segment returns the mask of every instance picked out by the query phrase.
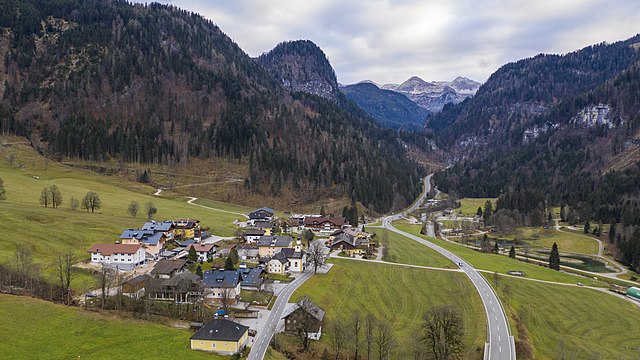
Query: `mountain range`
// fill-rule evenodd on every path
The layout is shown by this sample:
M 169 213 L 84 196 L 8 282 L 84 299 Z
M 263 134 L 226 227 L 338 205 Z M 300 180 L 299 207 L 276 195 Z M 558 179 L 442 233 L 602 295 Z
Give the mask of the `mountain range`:
M 452 81 L 437 81 L 427 82 L 416 76 L 414 76 L 400 84 L 389 84 L 381 85 L 380 88 L 397 92 L 403 94 L 420 106 L 432 113 L 440 112 L 446 104 L 457 104 L 474 95 L 481 85 L 480 83 L 464 77 L 457 77 Z
M 76 0 L 26 1 L 0 1 L 0 25 L 4 28 L 0 50 L 0 132 L 27 137 L 38 151 L 59 160 L 70 159 L 163 165 L 189 171 L 190 159 L 218 158 L 244 165 L 245 182 L 236 192 L 279 197 L 283 191 L 297 194 L 310 201 L 326 198 L 350 199 L 380 213 L 404 206 L 418 194 L 423 170 L 406 156 L 405 147 L 393 132 L 378 127 L 370 117 L 337 91 L 333 70 L 306 53 L 318 54 L 312 43 L 280 44 L 272 52 L 258 59 L 252 59 L 211 21 L 177 7 L 158 4 L 132 4 L 122 1 Z M 287 59 L 290 70 L 280 67 L 274 76 L 273 58 Z M 312 90 L 323 87 L 313 81 L 331 78 L 334 84 L 321 91 Z M 278 75 L 302 77 L 300 82 L 284 83 Z M 238 202 L 247 197 L 238 195 Z

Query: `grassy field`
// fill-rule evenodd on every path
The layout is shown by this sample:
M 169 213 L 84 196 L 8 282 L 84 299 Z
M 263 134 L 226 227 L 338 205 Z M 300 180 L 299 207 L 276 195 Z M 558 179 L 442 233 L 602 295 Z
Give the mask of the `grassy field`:
M 344 259 L 332 259 L 334 266 L 328 273 L 316 275 L 303 284 L 294 294 L 291 301 L 298 301 L 305 295 L 309 296 L 313 302 L 326 311 L 326 320 L 341 318 L 347 323 L 356 309 L 361 315 L 372 314 L 378 319 L 390 321 L 399 343 L 391 359 L 404 359 L 413 357 L 409 347 L 414 335 L 418 332 L 423 314 L 429 309 L 436 306 L 450 305 L 459 310 L 463 316 L 465 333 L 465 359 L 481 359 L 485 332 L 486 322 L 480 298 L 464 274 L 402 267 L 399 266 L 355 261 Z M 322 342 L 329 342 L 328 337 L 323 335 Z
M 640 342 L 637 335 L 640 331 L 640 308 L 624 300 L 590 289 L 538 283 L 523 280 L 511 279 L 500 277 L 498 294 L 512 317 L 519 316 L 524 327 L 528 331 L 530 344 L 533 348 L 535 359 L 558 359 L 564 351 L 565 359 L 637 359 L 640 354 Z M 487 279 L 493 283 L 493 276 L 486 275 Z M 504 291 L 505 285 L 509 288 L 508 295 Z
M 595 286 L 607 286 L 602 282 L 553 270 L 540 266 L 515 260 L 503 255 L 487 254 L 476 251 L 472 249 L 441 240 L 432 238 L 427 239 L 436 244 L 459 255 L 475 267 L 479 269 L 502 273 L 506 273 L 511 270 L 518 270 L 526 272 L 526 277 L 550 281 L 566 283 L 574 283 L 581 282 L 586 285 Z M 420 225 L 412 225 L 401 222 L 397 222 L 393 224 L 400 230 L 426 238 L 428 238 L 419 234 Z
M 547 248 L 551 248 L 554 242 L 557 243 L 558 247 L 561 252 L 570 252 L 594 255 L 598 255 L 598 245 L 597 241 L 590 237 L 584 235 L 562 232 L 553 229 L 525 228 L 521 228 L 517 230 L 520 237 L 524 240 L 535 246 L 539 246 Z
M 392 231 L 388 231 L 387 234 L 389 241 L 390 248 L 389 253 L 392 262 L 417 265 L 435 267 L 457 268 L 457 266 L 449 260 L 435 251 L 425 246 Z M 376 238 L 380 239 L 383 235 L 384 229 L 376 230 L 378 234 Z
M 484 208 L 484 206 L 487 200 L 491 201 L 494 209 L 495 209 L 495 204 L 496 198 L 464 198 L 459 200 L 461 204 L 460 208 L 455 209 L 456 212 L 461 213 L 465 216 L 472 216 L 476 215 L 478 207 Z
M 116 359 L 165 358 L 222 359 L 226 358 L 212 354 L 193 351 L 189 349 L 189 338 L 192 332 L 158 324 L 130 319 L 125 320 L 55 304 L 26 297 L 0 294 L 0 311 L 3 315 L 3 320 L 0 324 L 0 353 L 4 359 Z
M 152 195 L 155 191 L 152 187 L 134 182 L 123 181 L 116 177 L 102 176 L 91 172 L 74 169 L 43 159 L 31 148 L 25 145 L 0 146 L 0 175 L 4 180 L 8 199 L 0 202 L 0 232 L 5 233 L 3 245 L 0 249 L 0 261 L 10 261 L 18 244 L 27 245 L 32 251 L 36 262 L 46 267 L 59 252 L 72 250 L 80 260 L 88 259 L 89 255 L 86 251 L 94 242 L 115 242 L 122 230 L 141 226 L 147 218 L 142 208 L 135 219 L 127 213 L 128 204 L 135 199 L 143 207 L 146 202 L 152 201 L 157 209 L 156 219 L 196 218 L 200 220 L 203 227 L 208 228 L 216 235 L 233 236 L 236 228 L 232 221 L 244 218 L 236 213 L 244 213 L 248 208 L 214 202 L 206 202 L 206 206 L 217 207 L 227 212 L 217 211 L 187 204 L 188 198 L 164 191 L 160 197 Z M 81 209 L 71 210 L 69 206 L 71 196 L 81 199 L 88 190 L 98 192 L 103 207 L 94 214 Z M 63 204 L 59 209 L 45 208 L 38 204 L 42 188 L 56 183 L 63 194 Z M 5 160 L 9 154 L 16 158 L 13 164 Z M 79 283 L 88 279 L 80 277 L 73 287 L 81 287 Z

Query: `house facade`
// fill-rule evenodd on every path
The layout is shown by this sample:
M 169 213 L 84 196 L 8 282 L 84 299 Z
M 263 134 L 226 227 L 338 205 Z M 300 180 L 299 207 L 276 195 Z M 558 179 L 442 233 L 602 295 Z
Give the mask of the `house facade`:
M 302 300 L 289 309 L 283 314 L 283 318 L 285 321 L 285 333 L 298 334 L 302 332 L 306 333 L 308 338 L 315 340 L 319 340 L 322 333 L 322 327 L 324 315 L 324 311 L 316 306 L 305 296 Z
M 174 228 L 173 232 L 175 237 L 179 237 L 183 239 L 193 239 L 197 241 L 201 241 L 201 229 L 199 224 L 199 220 L 187 219 L 178 219 L 173 224 Z
M 332 241 L 330 246 L 332 251 L 340 250 L 346 252 L 350 256 L 357 254 L 366 254 L 369 250 L 370 246 L 370 242 L 367 238 L 363 238 L 355 237 L 346 233 L 341 233 L 334 237 Z
M 167 238 L 163 232 L 156 232 L 152 230 L 133 229 L 123 230 L 120 236 L 120 240 L 122 244 L 141 244 L 145 249 L 145 251 L 151 255 L 157 255 L 161 252 L 165 245 Z
M 226 302 L 229 304 L 235 304 L 239 298 L 241 289 L 239 272 L 235 270 L 208 270 L 203 273 L 202 280 L 205 288 L 204 295 L 207 301 L 221 303 Z
M 146 254 L 144 248 L 138 244 L 94 244 L 88 251 L 91 255 L 91 262 L 104 264 L 112 267 L 116 267 L 123 270 L 130 270 L 137 266 L 144 264 L 146 260 Z
M 241 352 L 245 346 L 248 339 L 248 327 L 237 323 L 227 319 L 220 319 L 216 318 L 205 325 L 194 334 L 190 339 L 190 346 L 192 350 L 196 350 L 214 352 L 225 355 L 232 355 Z
M 200 261 L 204 262 L 208 260 L 214 256 L 215 252 L 215 248 L 214 244 L 207 244 L 197 243 L 191 245 L 187 247 L 187 251 L 189 251 L 191 247 L 195 248 L 197 256 L 198 256 L 198 261 Z
M 166 301 L 171 301 L 177 303 L 194 303 L 200 300 L 204 294 L 202 282 L 199 276 L 188 271 L 186 271 L 168 278 L 152 278 L 147 281 L 146 291 L 149 295 L 149 298 L 153 300 Z
M 318 233 L 332 233 L 342 228 L 346 223 L 346 219 L 343 217 L 304 217 L 303 224 L 304 228 Z
M 261 237 L 265 235 L 265 231 L 261 229 L 247 229 L 243 234 L 243 238 L 245 239 L 246 243 L 252 244 L 257 242 L 260 238 Z
M 260 257 L 269 257 L 273 256 L 278 253 L 285 248 L 291 248 L 293 243 L 293 239 L 289 236 L 262 236 L 257 242 Z

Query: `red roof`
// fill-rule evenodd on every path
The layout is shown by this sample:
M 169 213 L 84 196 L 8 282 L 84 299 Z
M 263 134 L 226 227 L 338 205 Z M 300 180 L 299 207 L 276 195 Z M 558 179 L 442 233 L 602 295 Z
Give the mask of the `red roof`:
M 193 244 L 189 247 L 194 247 L 197 252 L 209 252 L 214 248 L 214 244 L 203 244 L 199 243 L 197 244 Z
M 344 217 L 305 217 L 304 220 L 304 225 L 320 225 L 327 222 L 331 223 L 337 226 L 341 226 L 345 224 L 346 220 Z
M 137 252 L 142 246 L 138 244 L 94 244 L 87 252 L 94 253 L 100 253 L 104 256 L 109 256 L 115 253 L 122 254 L 133 254 Z

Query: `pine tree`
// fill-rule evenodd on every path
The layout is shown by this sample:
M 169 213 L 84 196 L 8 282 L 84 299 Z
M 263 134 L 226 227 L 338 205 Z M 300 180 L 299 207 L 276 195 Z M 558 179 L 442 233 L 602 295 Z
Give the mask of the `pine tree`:
M 192 262 L 197 262 L 198 258 L 198 256 L 196 250 L 194 246 L 191 246 L 189 249 L 187 259 Z
M 493 248 L 494 253 L 498 254 L 499 252 L 499 246 L 497 240 L 494 245 L 494 250 Z
M 617 224 L 615 220 L 613 220 L 610 226 L 608 237 L 609 237 L 609 242 L 612 243 L 615 241 L 616 233 L 616 224 Z
M 514 245 L 512 245 L 509 252 L 509 257 L 515 259 L 516 257 L 516 253 Z
M 549 268 L 559 271 L 560 269 L 560 258 L 557 244 L 554 241 L 550 255 L 549 260 Z
M 322 205 L 320 209 L 320 216 L 324 216 L 323 217 L 326 215 L 324 205 Z
M 483 215 L 484 225 L 485 227 L 488 226 L 490 218 L 493 212 L 493 206 L 490 200 L 487 200 L 485 203 Z
M 6 200 L 6 192 L 3 179 L 0 176 L 0 200 Z
M 203 272 L 202 267 L 201 265 L 198 265 L 195 272 L 196 274 L 197 275 L 201 277 L 203 276 Z
M 588 219 L 585 223 L 584 228 L 584 232 L 585 234 L 589 234 L 589 233 L 591 229 L 591 227 L 589 222 Z
M 560 214 L 560 218 L 562 222 L 566 222 L 566 215 L 565 206 L 563 205 L 561 205 Z
M 482 207 L 478 207 L 476 214 L 476 216 L 481 217 L 482 217 L 483 213 Z
M 226 258 L 225 265 L 225 270 L 234 270 L 235 268 L 235 266 L 232 258 L 230 256 Z
M 484 234 L 482 240 L 481 239 L 480 250 L 483 252 L 489 252 L 490 247 L 489 242 L 489 240 L 487 234 Z

